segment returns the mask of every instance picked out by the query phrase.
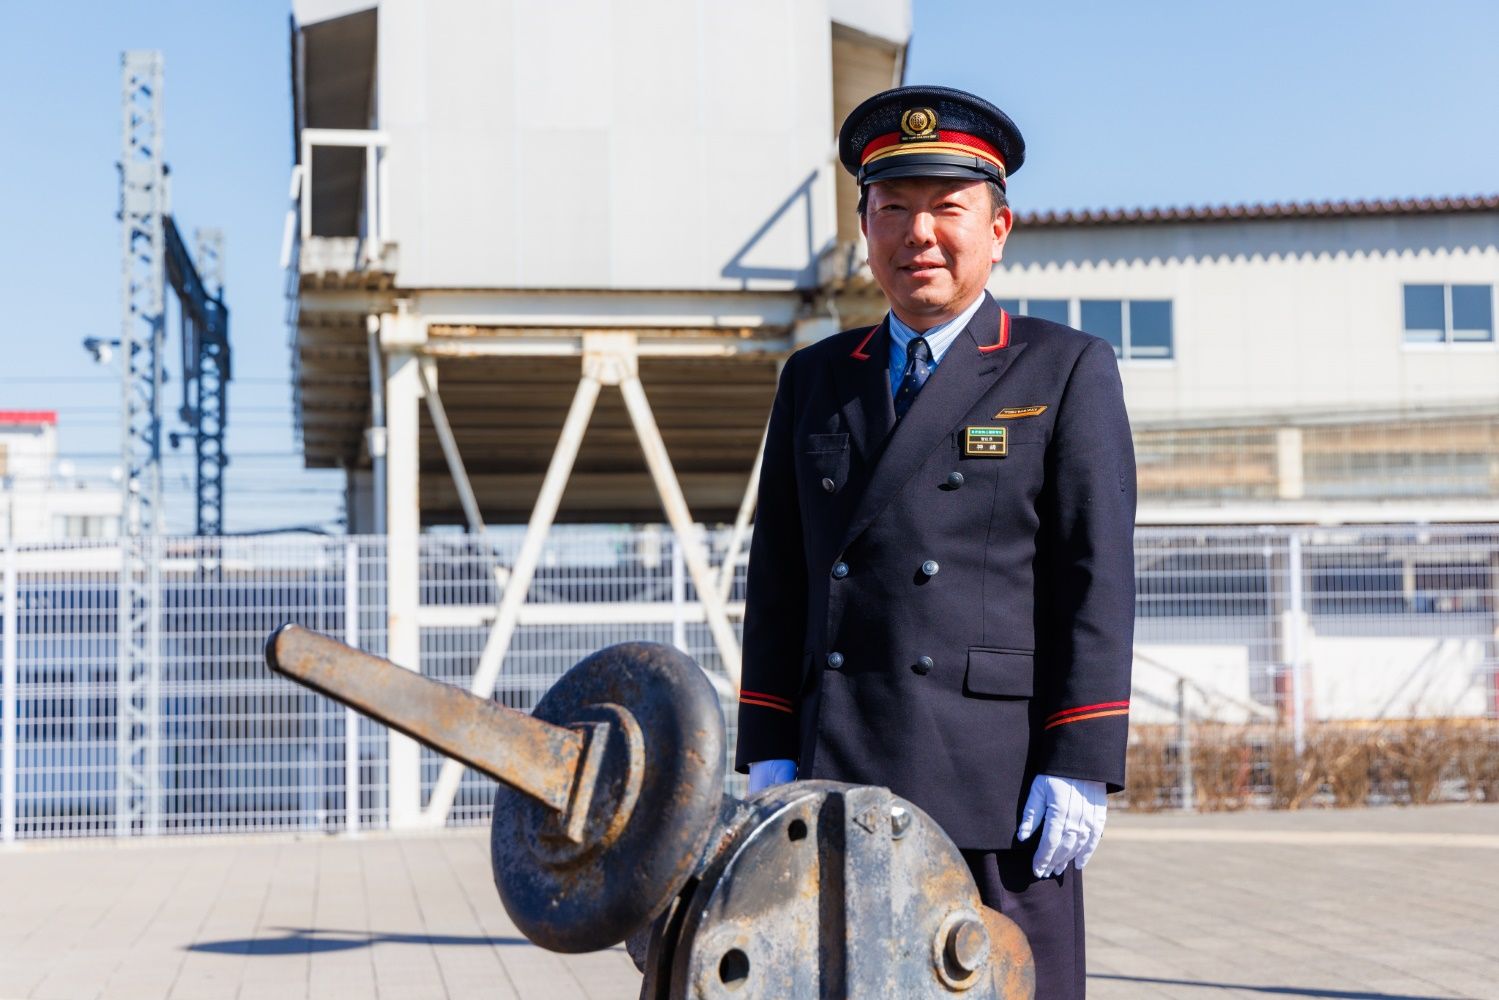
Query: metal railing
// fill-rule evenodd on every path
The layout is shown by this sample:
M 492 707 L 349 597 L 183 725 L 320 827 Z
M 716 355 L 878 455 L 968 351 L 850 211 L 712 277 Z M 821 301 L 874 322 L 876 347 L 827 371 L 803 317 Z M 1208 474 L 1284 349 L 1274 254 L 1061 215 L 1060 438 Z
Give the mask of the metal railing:
M 384 131 L 370 130 L 305 128 L 300 132 L 300 159 L 292 169 L 289 197 L 291 202 L 282 238 L 281 267 L 296 269 L 305 264 L 316 269 L 380 268 L 391 235 L 388 160 L 385 154 L 389 139 Z M 317 150 L 363 151 L 362 163 L 347 179 L 357 183 L 357 190 L 351 193 L 355 198 L 352 232 L 314 232 L 314 183 L 329 175 L 315 166 Z M 356 250 L 346 261 L 336 247 L 322 247 L 318 260 L 304 259 L 315 236 L 325 243 L 351 242 Z M 346 174 L 350 164 L 340 162 L 337 166 Z
M 1138 531 L 1136 644 L 1130 804 L 1140 807 L 1207 805 L 1214 795 L 1238 803 L 1293 803 L 1349 794 L 1329 783 L 1333 773 L 1373 775 L 1368 799 L 1440 791 L 1461 796 L 1485 784 L 1484 760 L 1499 760 L 1496 636 L 1499 632 L 1499 525 L 1451 527 L 1265 528 L 1151 528 Z M 154 660 L 157 696 L 145 715 L 157 770 L 153 828 L 166 834 L 289 829 L 339 832 L 388 823 L 385 730 L 274 676 L 262 666 L 262 642 L 274 626 L 293 620 L 380 654 L 386 647 L 384 538 L 165 538 L 157 551 L 160 619 Z M 112 539 L 18 543 L 0 549 L 0 840 L 107 835 L 116 833 L 119 548 Z M 501 672 L 496 699 L 525 711 L 575 661 L 609 643 L 639 638 L 672 643 L 692 654 L 717 681 L 732 734 L 735 701 L 674 535 L 663 526 L 558 526 L 551 534 Z M 500 528 L 484 537 L 433 533 L 421 538 L 421 670 L 466 685 L 483 649 L 498 594 L 494 567 L 514 561 L 520 533 Z M 450 822 L 485 822 L 493 795 L 491 783 L 470 773 L 460 787 Z M 1432 778 L 1409 763 L 1424 752 L 1429 773 L 1436 725 L 1464 748 Z M 737 624 L 745 585 L 743 563 L 732 568 L 729 602 Z M 1381 745 L 1410 765 L 1399 779 L 1376 755 Z M 423 754 L 423 795 L 430 794 L 441 760 Z M 730 533 L 724 528 L 708 535 L 714 562 L 721 561 Z

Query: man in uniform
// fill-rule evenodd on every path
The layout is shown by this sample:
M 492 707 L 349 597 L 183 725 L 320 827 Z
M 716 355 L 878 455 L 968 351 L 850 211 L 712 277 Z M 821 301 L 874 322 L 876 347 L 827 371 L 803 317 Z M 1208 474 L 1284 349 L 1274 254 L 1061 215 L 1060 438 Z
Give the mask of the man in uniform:
M 927 811 L 964 852 L 986 904 L 1013 918 L 1029 938 L 1037 961 L 1037 997 L 1051 1000 L 1085 995 L 1081 873 L 1103 830 L 1106 794 L 1123 786 L 1133 627 L 1134 461 L 1116 357 L 1105 341 L 1042 319 L 1008 315 L 984 289 L 1012 226 L 1004 185 L 1024 160 L 1024 140 L 1004 112 L 972 94 L 941 87 L 903 87 L 871 97 L 851 113 L 839 132 L 839 159 L 861 184 L 860 212 L 872 272 L 891 306 L 883 323 L 827 338 L 796 353 L 784 366 L 769 423 L 749 569 L 736 769 L 751 773 L 751 791 L 799 776 L 884 786 Z

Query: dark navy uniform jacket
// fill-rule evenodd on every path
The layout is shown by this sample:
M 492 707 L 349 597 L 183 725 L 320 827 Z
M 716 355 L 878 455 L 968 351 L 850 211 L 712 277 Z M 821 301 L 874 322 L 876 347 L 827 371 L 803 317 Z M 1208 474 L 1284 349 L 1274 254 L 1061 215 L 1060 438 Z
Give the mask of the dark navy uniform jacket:
M 1136 495 L 1133 451 L 1115 355 L 1107 342 L 1046 320 L 1009 316 L 985 293 L 984 303 L 942 358 L 902 421 L 894 419 L 886 326 L 846 331 L 796 352 L 785 365 L 770 417 L 750 559 L 736 767 L 776 757 L 797 760 L 799 776 L 885 786 L 927 811 L 962 848 L 1009 849 L 1033 774 L 1103 780 L 1113 792 L 1123 788 L 1134 609 L 1133 534 Z M 1007 429 L 1005 453 L 964 454 L 970 427 Z

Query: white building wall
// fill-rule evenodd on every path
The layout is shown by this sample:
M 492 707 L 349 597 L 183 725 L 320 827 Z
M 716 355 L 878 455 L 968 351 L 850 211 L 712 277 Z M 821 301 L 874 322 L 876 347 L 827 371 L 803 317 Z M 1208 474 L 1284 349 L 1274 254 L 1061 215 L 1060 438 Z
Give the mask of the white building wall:
M 400 246 L 399 284 L 407 288 L 782 289 L 813 286 L 815 257 L 834 233 L 829 12 L 825 2 L 797 0 L 749 4 L 680 0 L 621 5 L 604 0 L 558 0 L 544 4 L 477 0 L 385 0 L 379 6 L 378 125 L 389 134 L 390 235 Z
M 1499 284 L 1499 216 L 1408 216 L 1336 221 L 1293 221 L 1087 227 L 1015 231 L 988 287 L 1001 298 L 1167 298 L 1173 300 L 1174 360 L 1125 362 L 1121 365 L 1130 412 L 1137 421 L 1286 416 L 1354 410 L 1389 414 L 1456 405 L 1495 405 L 1499 398 L 1499 348 L 1494 344 L 1413 346 L 1404 344 L 1403 285 L 1410 283 Z
M 1327 719 L 1359 719 L 1485 717 L 1492 709 L 1488 685 L 1492 666 L 1486 658 L 1485 641 L 1473 638 L 1371 637 L 1317 637 L 1311 645 L 1309 675 L 1318 718 Z
M 1230 724 L 1246 724 L 1258 720 L 1249 707 L 1255 705 L 1251 692 L 1249 646 L 1240 644 L 1183 643 L 1137 643 L 1132 671 L 1131 723 L 1167 725 L 1180 722 L 1180 700 L 1184 692 L 1188 713 L 1193 719 Z M 1185 692 L 1179 685 L 1184 679 Z
M 96 537 L 118 535 L 121 498 L 119 488 L 91 484 L 60 473 L 57 468 L 56 426 L 47 423 L 0 428 L 0 449 L 5 455 L 5 474 L 0 479 L 0 540 L 11 538 L 27 541 L 85 536 Z

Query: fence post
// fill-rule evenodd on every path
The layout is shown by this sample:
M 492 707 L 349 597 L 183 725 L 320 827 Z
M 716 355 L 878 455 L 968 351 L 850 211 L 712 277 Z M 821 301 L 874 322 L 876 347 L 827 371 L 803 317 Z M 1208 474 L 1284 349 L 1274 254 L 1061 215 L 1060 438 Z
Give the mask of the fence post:
M 1181 806 L 1182 812 L 1195 812 L 1195 787 L 1192 769 L 1192 750 L 1190 718 L 1187 696 L 1187 680 L 1183 677 L 1177 679 L 1177 705 L 1179 725 L 1179 740 L 1178 751 L 1182 800 Z
M 1304 626 L 1304 607 L 1301 533 L 1293 531 L 1289 536 L 1287 568 L 1289 579 L 1289 606 L 1286 627 L 1286 648 L 1291 670 L 1291 685 L 1293 738 L 1298 767 L 1305 750 L 1305 706 L 1302 645 Z
M 165 553 L 161 535 L 154 533 L 148 537 L 147 551 L 149 615 L 148 627 L 149 667 L 147 689 L 148 710 L 147 714 L 148 724 L 146 764 L 147 771 L 146 834 L 156 835 L 161 832 L 164 810 L 162 783 L 161 750 L 162 725 L 161 710 L 161 683 L 163 663 L 162 608 L 162 561 Z
M 17 719 L 18 697 L 17 630 L 18 624 L 17 601 L 16 557 L 14 538 L 8 532 L 4 557 L 3 608 L 3 679 L 0 684 L 3 689 L 3 736 L 0 740 L 0 841 L 7 843 L 14 842 L 17 811 Z
M 359 736 L 360 716 L 353 708 L 345 707 L 344 787 L 345 803 L 345 832 L 350 835 L 357 835 L 359 827 Z M 345 644 L 359 647 L 359 573 L 358 542 L 350 540 L 345 545 L 344 598 Z

